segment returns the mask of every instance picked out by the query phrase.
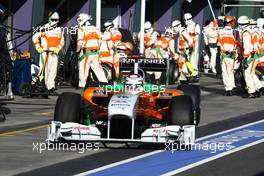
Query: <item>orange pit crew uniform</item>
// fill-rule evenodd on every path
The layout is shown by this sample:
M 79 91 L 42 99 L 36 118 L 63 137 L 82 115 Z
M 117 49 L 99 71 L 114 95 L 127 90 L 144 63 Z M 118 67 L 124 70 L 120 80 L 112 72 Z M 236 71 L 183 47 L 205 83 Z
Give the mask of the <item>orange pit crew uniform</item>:
M 192 38 L 186 31 L 184 28 L 181 28 L 179 33 L 178 40 L 177 52 L 176 59 L 178 63 L 181 74 L 180 75 L 180 80 L 185 80 L 188 78 L 185 76 L 196 76 L 197 74 L 197 73 L 193 68 L 193 67 L 190 62 L 188 56 L 189 58 L 189 50 L 194 44 L 194 42 Z
M 100 61 L 103 62 L 105 62 L 115 64 L 114 56 L 117 45 L 121 42 L 122 36 L 121 32 L 117 29 L 115 28 L 111 28 L 109 31 L 105 31 L 102 36 L 102 41 L 99 52 Z
M 87 78 L 89 74 L 89 69 L 91 68 L 95 74 L 99 82 L 108 82 L 106 78 L 105 74 L 100 64 L 99 63 L 99 49 L 101 41 L 101 36 L 100 32 L 98 28 L 94 26 L 83 26 L 78 28 L 77 45 L 77 52 L 83 51 L 82 52 L 79 59 L 79 87 L 84 87 L 86 84 Z
M 235 86 L 234 71 L 234 67 L 236 55 L 236 48 L 237 44 L 232 27 L 228 26 L 221 28 L 218 32 L 218 44 L 220 47 L 221 69 L 222 67 L 222 77 L 224 85 L 225 90 L 228 91 L 232 91 Z
M 145 52 L 145 56 L 146 58 L 150 58 L 154 56 L 152 55 L 155 55 L 155 53 L 152 53 L 152 49 L 157 41 L 158 39 L 158 33 L 156 31 L 152 30 L 146 33 L 144 33 L 144 42 Z
M 245 70 L 244 75 L 245 73 L 245 79 L 249 95 L 250 94 L 255 93 L 255 92 L 260 90 L 262 87 L 262 85 L 255 72 L 255 69 L 258 63 L 259 59 L 259 52 L 260 52 L 259 48 L 259 44 L 258 39 L 259 41 L 259 36 L 256 30 L 255 29 L 251 29 L 249 25 L 248 27 L 246 27 L 242 34 L 242 39 L 244 51 L 244 57 L 247 67 Z
M 257 67 L 263 69 L 264 69 L 264 31 L 260 30 L 258 31 L 259 35 L 259 41 L 258 39 L 259 47 L 259 61 Z M 264 86 L 264 77 L 263 75 L 260 79 L 262 86 L 263 88 Z
M 46 27 L 49 25 L 45 25 L 44 27 L 40 29 L 40 31 L 35 34 L 34 34 L 32 39 L 36 49 L 39 50 L 41 49 L 43 51 L 40 55 L 39 63 L 40 69 L 40 74 L 39 72 L 40 76 L 43 72 L 45 80 L 45 84 L 48 90 L 50 90 L 55 87 L 55 79 L 57 74 L 58 58 L 58 54 L 64 45 L 64 41 L 63 30 L 59 27 L 50 28 L 52 27 Z M 42 77 L 39 78 L 42 79 Z
M 170 55 L 175 55 L 174 48 L 174 41 L 172 37 L 166 36 L 162 36 L 162 38 L 161 36 L 155 44 L 154 45 L 154 49 L 153 47 L 151 54 L 152 52 L 152 58 L 169 58 Z
M 192 38 L 193 40 L 193 51 L 188 54 L 190 54 L 189 59 L 189 60 L 191 63 L 193 67 L 196 71 L 198 70 L 199 56 L 199 39 L 201 31 L 200 27 L 201 26 L 193 21 L 188 25 L 187 26 L 185 30 L 189 33 L 189 34 Z

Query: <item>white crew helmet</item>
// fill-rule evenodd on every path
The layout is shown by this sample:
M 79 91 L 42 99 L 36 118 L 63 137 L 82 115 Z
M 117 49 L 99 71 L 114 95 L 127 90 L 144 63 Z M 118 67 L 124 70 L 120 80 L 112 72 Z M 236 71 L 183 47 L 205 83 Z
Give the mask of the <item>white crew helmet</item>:
M 181 27 L 181 21 L 177 20 L 174 20 L 172 23 L 172 27 L 174 32 L 179 32 L 179 30 Z
M 239 28 L 242 29 L 243 29 L 250 24 L 250 21 L 248 17 L 246 16 L 240 16 L 237 21 L 238 25 Z
M 257 26 L 260 30 L 264 30 L 264 18 L 258 18 L 257 21 Z
M 237 21 L 238 25 L 248 25 L 249 23 L 249 18 L 246 16 L 240 16 Z
M 51 26 L 52 27 L 57 25 L 59 21 L 59 14 L 56 12 L 54 12 L 50 15 L 49 20 L 49 26 Z
M 257 21 L 253 19 L 249 19 L 249 24 L 254 26 L 257 25 Z
M 152 27 L 151 23 L 148 21 L 146 21 L 144 25 L 144 30 L 150 30 Z
M 111 20 L 107 20 L 104 24 L 104 28 L 107 30 L 109 30 L 109 29 L 114 27 L 114 24 Z
M 174 20 L 172 23 L 172 27 L 177 27 L 182 24 L 181 23 L 179 20 Z
M 220 20 L 224 20 L 225 16 L 218 16 L 217 19 Z
M 187 21 L 192 19 L 192 15 L 189 13 L 185 13 L 184 16 L 184 21 Z
M 189 13 L 185 13 L 183 19 L 184 17 L 184 21 L 186 25 L 189 25 L 191 23 L 192 19 L 192 15 Z
M 92 19 L 91 15 L 85 14 L 86 13 L 83 13 L 79 14 L 76 20 L 77 20 L 78 26 L 89 25 L 90 25 L 90 22 Z

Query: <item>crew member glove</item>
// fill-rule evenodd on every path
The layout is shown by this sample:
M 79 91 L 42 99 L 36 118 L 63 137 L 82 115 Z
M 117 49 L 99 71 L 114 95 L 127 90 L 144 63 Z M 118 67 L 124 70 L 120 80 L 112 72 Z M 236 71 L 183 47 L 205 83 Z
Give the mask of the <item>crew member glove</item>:
M 40 47 L 38 49 L 37 47 L 37 51 L 39 54 L 43 53 L 43 49 L 44 48 Z
M 55 55 L 56 54 L 59 54 L 60 50 L 57 46 L 54 50 Z

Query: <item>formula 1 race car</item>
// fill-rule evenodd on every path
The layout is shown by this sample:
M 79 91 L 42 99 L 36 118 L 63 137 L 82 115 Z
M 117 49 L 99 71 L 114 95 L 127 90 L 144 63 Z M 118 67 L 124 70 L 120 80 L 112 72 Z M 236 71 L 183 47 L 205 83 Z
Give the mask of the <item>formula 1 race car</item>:
M 111 85 L 103 84 L 95 86 L 90 85 L 84 90 L 83 95 L 68 92 L 60 95 L 57 101 L 54 115 L 54 119 L 48 129 L 48 140 L 54 142 L 62 140 L 71 141 L 90 141 L 113 142 L 141 142 L 160 143 L 180 141 L 183 144 L 189 145 L 195 141 L 195 126 L 200 122 L 200 89 L 198 85 L 181 84 L 168 86 L 164 85 L 157 85 L 145 82 L 144 74 L 139 73 L 138 63 L 135 63 L 134 71 L 129 72 L 121 82 L 115 82 Z M 144 66 L 148 68 L 148 61 L 144 60 Z

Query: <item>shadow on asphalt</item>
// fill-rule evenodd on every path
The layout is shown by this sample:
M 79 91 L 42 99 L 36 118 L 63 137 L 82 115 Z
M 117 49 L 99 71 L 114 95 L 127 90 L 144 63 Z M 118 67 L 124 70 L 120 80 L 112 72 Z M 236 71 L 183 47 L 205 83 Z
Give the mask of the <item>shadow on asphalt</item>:
M 121 150 L 119 149 L 126 150 L 131 149 L 148 150 L 163 150 L 167 147 L 166 146 L 165 144 L 149 143 L 128 143 L 122 142 L 124 143 L 116 142 L 98 142 L 84 141 L 86 142 L 80 141 L 67 141 L 61 140 L 63 141 L 55 142 L 58 144 L 62 146 L 66 143 L 71 146 L 72 144 L 72 146 L 79 143 L 90 144 L 90 143 L 94 144 L 96 143 L 100 143 L 99 149 L 106 149 Z M 116 145 L 117 144 L 119 145 Z
M 253 175 L 254 176 L 264 176 L 264 171 L 262 171 L 258 173 Z
M 204 91 L 212 93 L 212 94 L 209 95 L 210 96 L 219 96 L 217 95 L 226 96 L 224 95 L 225 91 L 224 90 L 215 88 L 200 86 L 201 90 Z M 246 93 L 242 90 L 240 89 L 239 88 L 233 96 L 237 96 L 242 97 L 246 95 Z M 207 95 L 205 95 L 205 96 L 209 96 Z
M 33 102 L 35 103 L 31 102 L 33 103 L 25 102 L 18 102 L 20 103 L 16 102 L 10 102 L 7 104 L 20 105 L 24 105 L 31 106 L 29 105 L 40 106 L 55 106 L 55 102 L 54 104 L 48 103 L 43 103 L 45 104 L 41 103 Z
M 6 115 L 11 114 L 11 109 L 6 107 L 1 107 L 1 111 Z
M 223 97 L 224 91 L 223 90 L 215 88 L 210 88 L 202 86 L 200 86 L 201 90 L 204 91 L 209 92 L 214 94 L 214 96 L 218 95 L 222 95 Z M 211 94 L 210 96 L 212 96 Z
M 125 144 L 121 147 L 112 147 L 108 145 L 107 144 L 100 148 L 111 149 L 132 149 L 147 150 L 164 150 L 166 148 L 165 144 L 154 144 L 156 143 L 150 144 L 141 144 L 143 143 L 139 144 L 128 143 L 126 144 Z
M 206 76 L 207 77 L 215 79 L 217 79 L 221 80 L 222 79 L 220 75 L 220 77 L 218 76 L 217 78 L 215 74 L 209 73 L 202 73 L 202 77 Z
M 0 106 L 0 122 L 4 122 L 6 119 L 6 115 L 7 115 L 11 113 L 11 110 L 9 108 L 5 107 L 2 107 L 7 104 L 1 103 Z

